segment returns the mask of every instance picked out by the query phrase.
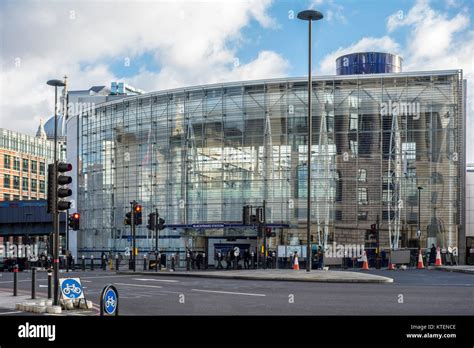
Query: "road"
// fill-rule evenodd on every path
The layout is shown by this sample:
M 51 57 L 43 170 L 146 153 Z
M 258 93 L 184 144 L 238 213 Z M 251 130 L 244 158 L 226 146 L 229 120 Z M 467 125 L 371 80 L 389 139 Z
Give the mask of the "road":
M 364 284 L 322 283 L 220 279 L 133 275 L 117 275 L 112 272 L 95 271 L 60 273 L 63 275 L 80 277 L 85 288 L 86 297 L 98 304 L 101 289 L 107 284 L 114 284 L 120 293 L 120 315 L 474 315 L 474 275 L 433 270 L 380 271 L 370 270 L 371 273 L 394 278 L 394 283 L 384 284 Z M 0 291 L 11 293 L 12 285 L 12 273 L 0 273 Z M 30 291 L 31 287 L 30 273 L 19 273 L 19 290 Z M 37 292 L 44 296 L 47 290 L 46 272 L 39 272 Z M 0 308 L 0 314 L 7 315 L 13 311 Z

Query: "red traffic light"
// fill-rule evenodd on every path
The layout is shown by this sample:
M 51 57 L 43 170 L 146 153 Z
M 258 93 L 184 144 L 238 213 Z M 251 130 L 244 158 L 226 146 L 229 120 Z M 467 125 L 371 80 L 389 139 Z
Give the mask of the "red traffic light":
M 142 206 L 140 205 L 136 205 L 135 208 L 134 207 L 136 213 L 138 213 L 142 211 Z
M 79 213 L 75 213 L 72 215 L 73 219 L 80 219 L 80 214 Z

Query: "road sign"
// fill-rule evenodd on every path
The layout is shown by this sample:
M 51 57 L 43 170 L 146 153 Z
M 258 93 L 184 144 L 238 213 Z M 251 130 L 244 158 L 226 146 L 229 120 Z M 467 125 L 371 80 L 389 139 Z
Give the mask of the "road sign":
M 119 298 L 117 289 L 112 285 L 107 285 L 102 291 L 100 301 L 101 302 L 100 307 L 100 315 L 102 316 L 106 315 L 107 316 L 118 315 Z
M 59 281 L 62 297 L 65 299 L 84 299 L 84 294 L 80 278 L 60 278 Z

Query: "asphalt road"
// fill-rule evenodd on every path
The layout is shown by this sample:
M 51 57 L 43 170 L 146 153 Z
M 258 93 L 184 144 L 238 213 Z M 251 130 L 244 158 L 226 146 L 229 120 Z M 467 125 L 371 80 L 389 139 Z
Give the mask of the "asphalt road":
M 95 271 L 60 273 L 66 276 L 77 275 L 82 280 L 87 298 L 98 304 L 101 290 L 106 284 L 114 284 L 120 293 L 120 315 L 474 315 L 474 275 L 433 270 L 379 271 L 372 270 L 371 273 L 394 278 L 394 283 L 384 284 L 316 283 L 278 281 L 264 281 L 183 277 L 117 275 L 112 272 Z M 0 291 L 11 293 L 13 273 L 0 273 Z M 30 291 L 31 287 L 30 273 L 19 273 L 19 290 Z M 38 272 L 38 296 L 46 296 L 46 272 Z M 7 315 L 14 311 L 0 308 L 0 314 Z

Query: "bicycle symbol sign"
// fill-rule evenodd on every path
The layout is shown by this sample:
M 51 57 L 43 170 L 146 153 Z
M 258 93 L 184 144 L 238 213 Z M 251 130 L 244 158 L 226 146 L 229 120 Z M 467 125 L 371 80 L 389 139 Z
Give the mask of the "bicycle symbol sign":
M 61 292 L 64 298 L 69 299 L 77 299 L 84 298 L 84 294 L 80 279 L 78 278 L 61 278 L 60 281 L 59 279 L 60 283 Z
M 119 303 L 119 298 L 117 289 L 112 285 L 106 285 L 102 291 L 100 299 L 101 302 L 100 307 L 100 315 L 103 316 L 118 315 L 119 309 L 118 311 Z
M 116 308 L 117 302 L 117 297 L 115 291 L 112 289 L 108 289 L 108 290 L 105 295 L 105 301 L 104 308 L 105 306 L 105 311 L 110 315 L 114 314 Z

